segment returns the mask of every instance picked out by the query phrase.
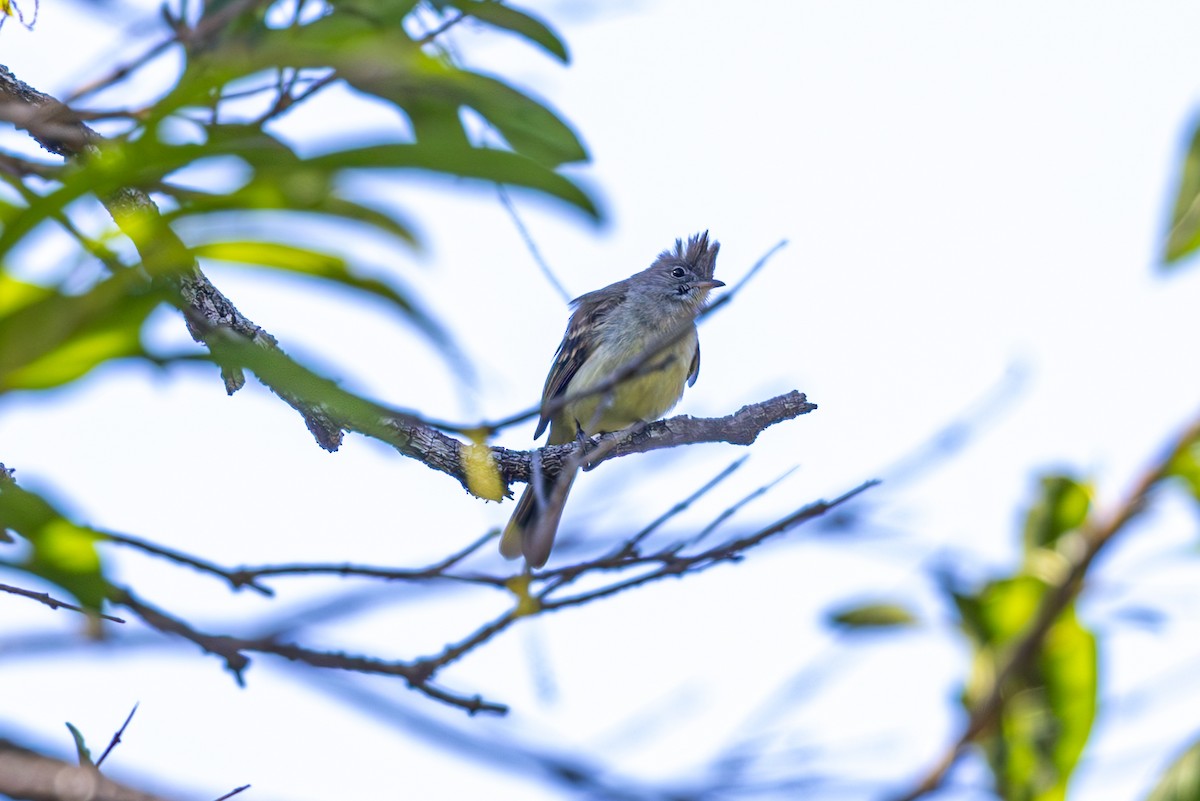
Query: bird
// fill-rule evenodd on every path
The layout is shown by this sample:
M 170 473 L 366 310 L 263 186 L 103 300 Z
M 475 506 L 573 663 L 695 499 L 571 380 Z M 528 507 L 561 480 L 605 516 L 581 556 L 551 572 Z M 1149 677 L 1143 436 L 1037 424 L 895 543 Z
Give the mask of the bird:
M 625 279 L 571 300 L 572 313 L 542 391 L 542 408 L 534 440 L 549 427 L 548 445 L 556 445 L 658 419 L 678 403 L 686 387 L 696 383 L 700 367 L 700 352 L 695 319 L 705 307 L 710 291 L 726 285 L 713 277 L 719 244 L 704 231 L 661 252 L 649 267 Z M 508 559 L 523 557 L 530 568 L 543 567 L 550 554 L 566 498 L 578 466 L 567 475 L 554 478 L 532 476 L 501 536 L 500 553 Z M 644 359 L 641 367 L 610 387 L 617 373 Z

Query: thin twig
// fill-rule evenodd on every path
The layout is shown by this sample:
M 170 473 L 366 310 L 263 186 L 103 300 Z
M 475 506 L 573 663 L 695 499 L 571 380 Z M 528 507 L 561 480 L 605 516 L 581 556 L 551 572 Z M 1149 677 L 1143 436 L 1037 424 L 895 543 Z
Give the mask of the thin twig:
M 116 745 L 122 741 L 122 736 L 129 725 L 140 704 L 135 703 L 129 714 L 121 726 L 114 734 L 110 742 L 102 754 L 95 762 L 95 767 L 99 768 Z
M 137 549 L 224 579 L 229 582 L 233 589 L 248 587 L 267 597 L 274 595 L 273 590 L 256 582 L 253 575 L 243 575 L 241 571 L 231 571 L 220 567 L 208 561 L 131 536 L 109 532 L 102 532 L 105 541 Z
M 764 495 L 797 470 L 798 466 L 793 466 L 771 481 L 764 484 L 747 494 L 725 509 L 699 532 L 695 536 L 677 543 L 676 547 L 681 550 L 689 547 L 693 547 L 703 540 L 723 523 L 752 501 Z
M 391 581 L 417 581 L 425 579 L 435 579 L 494 585 L 503 585 L 502 579 L 479 576 L 460 576 L 449 574 L 448 570 L 476 551 L 485 544 L 495 539 L 496 533 L 490 532 L 471 543 L 465 548 L 428 567 L 415 569 L 387 568 L 346 564 L 339 565 L 320 563 L 243 567 L 229 573 L 232 580 L 238 583 L 248 583 L 265 577 L 296 575 L 333 575 L 375 578 Z
M 460 23 L 468 17 L 466 13 L 459 11 L 452 17 L 427 33 L 417 40 L 417 44 L 424 46 L 431 43 L 452 28 Z
M 516 207 L 503 184 L 495 184 L 501 205 L 505 208 L 535 263 L 546 279 L 565 302 L 571 301 L 572 295 L 559 280 L 550 266 L 545 260 L 531 234 L 525 225 L 517 211 Z
M 638 544 L 673 517 L 685 511 L 696 501 L 705 495 L 730 476 L 745 463 L 750 456 L 746 455 L 736 459 L 692 494 L 678 502 L 632 537 L 624 542 L 615 556 L 634 553 Z
M 28 598 L 39 602 L 53 609 L 65 609 L 89 615 L 94 615 L 102 619 L 123 624 L 125 620 L 117 617 L 88 610 L 76 605 L 59 600 L 44 592 L 37 592 L 26 589 L 5 584 L 0 584 L 0 591 Z
M 222 659 L 240 685 L 244 684 L 244 672 L 251 662 L 246 653 L 271 654 L 314 667 L 401 677 L 414 689 L 431 698 L 473 713 L 484 712 L 504 714 L 508 707 L 485 700 L 478 696 L 467 696 L 451 692 L 431 683 L 432 672 L 425 665 L 338 652 L 320 651 L 289 643 L 265 639 L 247 639 L 224 635 L 206 634 L 137 597 L 126 588 L 114 588 L 112 601 L 131 610 L 149 626 L 164 633 L 177 635 L 194 643 L 206 652 Z
M 616 555 L 565 567 L 528 574 L 520 581 L 541 585 L 536 591 L 528 591 L 528 598 L 519 603 L 518 608 L 504 613 L 475 631 L 463 640 L 447 646 L 437 654 L 413 663 L 430 675 L 485 643 L 521 619 L 582 604 L 665 578 L 703 571 L 717 564 L 741 560 L 746 552 L 810 519 L 817 517 L 847 502 L 878 482 L 868 481 L 830 501 L 819 501 L 808 505 L 752 534 L 726 542 L 699 553 L 682 556 L 670 548 L 639 556 Z M 636 569 L 648 564 L 659 564 L 658 569 L 614 581 L 595 589 L 561 599 L 549 598 L 552 593 L 585 575 Z

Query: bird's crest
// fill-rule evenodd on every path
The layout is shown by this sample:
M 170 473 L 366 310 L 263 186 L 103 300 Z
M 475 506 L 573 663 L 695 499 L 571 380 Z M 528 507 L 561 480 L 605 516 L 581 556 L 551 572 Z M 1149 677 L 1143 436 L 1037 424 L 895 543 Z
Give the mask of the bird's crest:
M 660 263 L 681 263 L 691 267 L 703 280 L 712 279 L 715 269 L 715 264 L 720 245 L 715 240 L 710 244 L 707 231 L 689 237 L 685 246 L 683 239 L 677 239 L 673 251 L 669 249 L 660 253 L 656 261 Z

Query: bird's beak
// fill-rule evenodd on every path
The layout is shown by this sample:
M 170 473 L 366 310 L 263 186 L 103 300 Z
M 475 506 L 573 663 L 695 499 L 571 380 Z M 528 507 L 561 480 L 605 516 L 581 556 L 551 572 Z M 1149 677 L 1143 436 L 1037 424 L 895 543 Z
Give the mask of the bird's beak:
M 720 280 L 712 279 L 695 282 L 690 285 L 695 289 L 711 289 L 725 286 L 726 284 Z

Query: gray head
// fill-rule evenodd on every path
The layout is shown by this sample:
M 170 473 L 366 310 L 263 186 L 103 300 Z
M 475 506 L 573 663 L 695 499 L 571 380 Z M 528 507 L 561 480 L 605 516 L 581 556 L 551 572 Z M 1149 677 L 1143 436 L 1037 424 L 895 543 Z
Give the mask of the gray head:
M 650 267 L 634 277 L 647 286 L 665 292 L 669 298 L 676 300 L 693 309 L 698 309 L 704 302 L 710 290 L 726 284 L 713 278 L 720 243 L 708 241 L 708 231 L 689 237 L 685 246 L 683 240 L 676 240 L 674 248 L 661 252 Z

